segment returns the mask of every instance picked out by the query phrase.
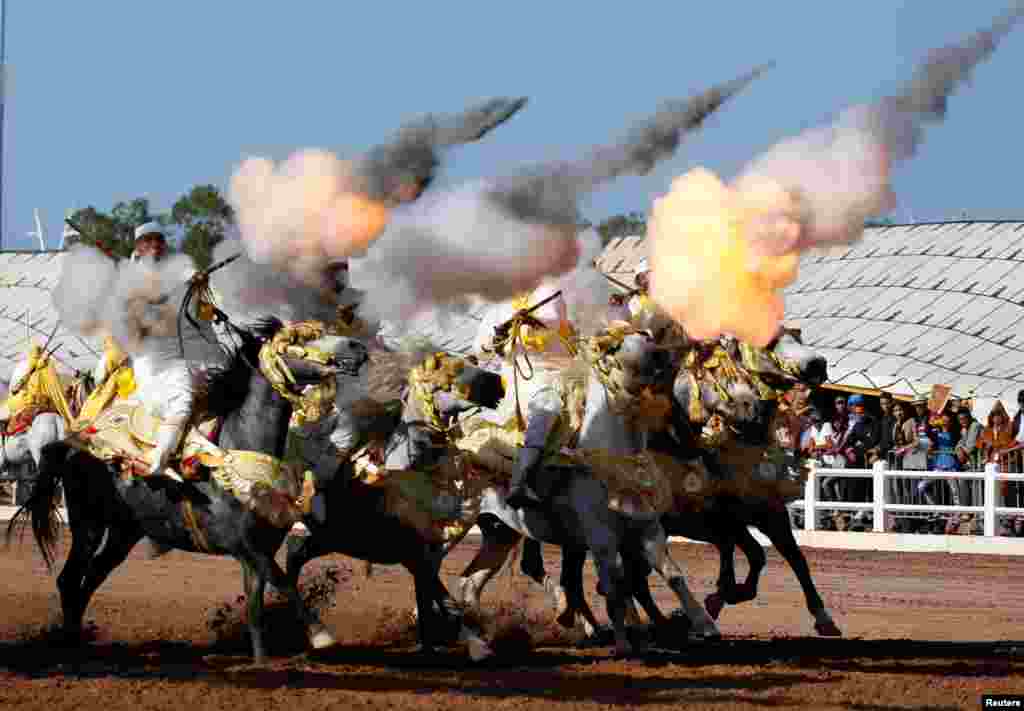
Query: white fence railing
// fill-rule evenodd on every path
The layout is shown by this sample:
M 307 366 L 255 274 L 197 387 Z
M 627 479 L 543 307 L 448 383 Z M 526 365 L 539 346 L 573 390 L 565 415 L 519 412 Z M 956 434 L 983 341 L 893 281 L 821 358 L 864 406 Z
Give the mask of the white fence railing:
M 997 482 L 1024 482 L 1024 474 L 1001 473 L 997 464 L 987 464 L 984 471 L 889 470 L 884 462 L 877 462 L 872 469 L 831 469 L 812 464 L 810 474 L 806 482 L 804 499 L 790 503 L 791 508 L 804 509 L 804 530 L 815 531 L 818 525 L 818 511 L 871 511 L 873 522 L 873 531 L 879 533 L 885 532 L 886 514 L 894 514 L 915 512 L 942 514 L 980 514 L 983 519 L 983 535 L 989 538 L 996 535 L 997 518 L 1001 516 L 1024 516 L 1024 507 L 1002 506 L 997 486 Z M 941 505 L 914 503 L 907 504 L 887 500 L 887 493 L 893 490 L 886 484 L 895 479 L 966 481 L 982 481 L 982 505 Z M 825 478 L 850 479 L 870 479 L 871 501 L 862 502 L 827 500 L 822 498 L 821 484 Z
M 4 493 L 0 499 L 0 522 L 8 522 L 13 518 L 18 509 L 18 496 L 19 478 L 2 474 L 0 474 L 0 492 Z M 62 505 L 58 509 L 60 516 L 67 521 L 67 513 L 63 503 L 62 493 L 60 499 Z

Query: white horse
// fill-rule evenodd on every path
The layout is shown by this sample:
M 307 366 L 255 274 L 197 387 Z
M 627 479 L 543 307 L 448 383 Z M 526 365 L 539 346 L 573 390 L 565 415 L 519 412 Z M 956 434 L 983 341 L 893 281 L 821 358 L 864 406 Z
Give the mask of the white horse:
M 66 435 L 67 421 L 58 411 L 68 403 L 58 403 L 38 387 L 43 378 L 52 378 L 62 389 L 65 384 L 60 382 L 50 363 L 41 354 L 41 349 L 34 348 L 40 352 L 33 352 L 17 363 L 12 373 L 9 394 L 0 409 L 0 471 L 23 470 L 29 464 L 38 466 L 41 452 L 46 445 L 63 439 Z M 37 406 L 43 410 L 35 415 L 30 424 L 8 435 L 9 423 L 13 414 L 9 408 L 10 398 L 32 389 L 40 400 Z

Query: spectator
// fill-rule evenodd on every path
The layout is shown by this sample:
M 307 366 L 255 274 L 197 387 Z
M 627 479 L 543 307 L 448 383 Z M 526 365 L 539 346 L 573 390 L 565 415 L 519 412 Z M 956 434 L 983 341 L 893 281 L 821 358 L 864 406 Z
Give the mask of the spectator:
M 1013 418 L 1010 430 L 1014 440 L 1014 444 L 1004 452 L 1004 456 L 1000 462 L 1001 466 L 1005 471 L 1012 472 L 1019 472 L 1022 470 L 1021 463 L 1021 457 L 1019 451 L 1024 445 L 1024 417 L 1024 390 L 1020 390 L 1017 395 L 1018 409 Z
M 969 408 L 962 404 L 957 412 L 961 433 L 955 452 L 961 471 L 972 471 L 977 469 L 978 445 L 982 427 L 974 418 Z M 962 505 L 978 505 L 982 504 L 981 481 L 955 480 L 955 495 Z M 961 529 L 959 524 L 972 522 L 975 517 L 970 514 L 963 514 L 959 517 L 951 516 L 947 533 L 955 533 Z
M 609 297 L 609 308 L 608 321 L 620 321 L 631 322 L 631 312 L 628 306 L 627 300 L 624 294 L 614 293 Z
M 996 401 L 987 419 L 987 425 L 982 431 L 978 441 L 977 446 L 981 453 L 983 461 L 987 463 L 998 463 L 1000 454 L 1014 446 L 1014 439 L 1009 419 L 1006 410 L 1001 401 Z
M 848 467 L 861 469 L 866 467 L 867 451 L 877 446 L 879 440 L 878 431 L 878 424 L 874 416 L 866 412 L 866 405 L 862 395 L 854 395 L 848 399 L 848 406 L 851 411 L 848 428 L 839 447 Z M 843 481 L 844 500 L 850 502 L 861 502 L 870 501 L 870 480 L 858 478 Z M 853 518 L 855 522 L 867 522 L 868 514 L 867 510 L 861 510 Z
M 998 463 L 1003 470 L 1009 469 L 1006 465 L 1006 455 L 1017 450 L 1020 445 L 1013 436 L 1016 429 L 1009 419 L 1006 411 L 1001 402 L 997 401 L 988 418 L 988 426 L 983 430 L 979 440 L 979 447 L 986 463 Z M 1012 497 L 1017 493 L 1016 487 L 1010 487 L 1011 482 L 1002 481 L 1000 485 L 1000 492 L 1003 505 L 1013 505 Z
M 932 439 L 931 454 L 931 470 L 947 472 L 960 471 L 960 466 L 954 451 L 957 441 L 952 419 L 944 413 L 937 418 L 939 426 Z M 923 494 L 927 502 L 932 505 L 936 504 L 931 496 L 931 490 L 936 480 L 924 480 L 918 484 L 918 491 Z M 950 487 L 954 495 L 953 505 L 959 505 L 958 496 L 955 488 Z
M 923 400 L 914 402 L 915 416 L 905 421 L 901 429 L 901 439 L 907 443 L 898 450 L 898 454 L 902 459 L 902 469 L 907 470 L 926 470 L 928 466 L 927 455 L 932 446 L 931 431 L 927 409 L 927 402 Z
M 972 470 L 976 468 L 975 456 L 978 450 L 978 440 L 981 433 L 981 425 L 974 418 L 969 408 L 961 406 L 957 414 L 961 432 L 956 448 L 956 454 L 961 470 Z
M 826 462 L 826 466 L 833 468 L 846 468 L 845 458 L 838 447 L 849 425 L 849 414 L 847 406 L 847 399 L 845 395 L 837 395 L 834 401 L 834 413 L 831 421 L 832 433 L 832 446 L 825 455 Z M 824 477 L 822 481 L 822 488 L 825 499 L 842 500 L 843 494 L 841 490 L 842 479 L 838 477 Z
M 803 456 L 816 461 L 824 466 L 830 467 L 834 464 L 830 451 L 834 445 L 834 434 L 831 423 L 826 421 L 821 410 L 816 407 L 812 407 L 809 416 L 809 425 L 804 431 L 801 438 L 800 449 Z
M 893 411 L 893 399 L 891 394 L 887 392 L 882 392 L 879 397 L 879 403 L 881 414 L 878 420 L 878 444 L 867 452 L 867 466 L 871 466 L 878 460 L 888 463 L 889 455 L 894 446 L 896 417 Z
M 835 398 L 834 404 L 835 408 L 833 417 L 831 422 L 834 435 L 837 441 L 842 438 L 846 431 L 849 423 L 849 416 L 848 405 L 846 396 L 840 395 Z
M 932 437 L 934 428 L 931 421 L 932 417 L 928 409 L 928 402 L 927 398 L 920 398 L 914 401 L 915 415 L 916 426 L 924 425 L 930 438 Z

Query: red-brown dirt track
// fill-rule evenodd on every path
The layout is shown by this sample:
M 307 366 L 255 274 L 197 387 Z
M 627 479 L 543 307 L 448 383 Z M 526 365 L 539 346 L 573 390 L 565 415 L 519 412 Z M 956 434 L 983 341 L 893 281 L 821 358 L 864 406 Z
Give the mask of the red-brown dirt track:
M 497 661 L 474 667 L 461 647 L 430 657 L 416 653 L 406 623 L 412 603 L 411 579 L 402 568 L 376 567 L 368 579 L 361 563 L 337 555 L 309 564 L 310 576 L 332 564 L 343 572 L 334 607 L 323 614 L 341 644 L 317 656 L 296 650 L 277 625 L 271 635 L 271 662 L 253 666 L 244 648 L 217 635 L 210 616 L 241 593 L 240 571 L 233 560 L 177 552 L 149 561 L 141 545 L 96 594 L 86 617 L 93 623 L 94 642 L 72 650 L 50 642 L 44 631 L 57 618 L 56 582 L 27 538 L 0 553 L 0 708 L 56 711 L 90 709 L 347 709 L 514 709 L 679 708 L 781 709 L 799 707 L 861 711 L 979 708 L 982 693 L 1024 693 L 1024 558 L 806 550 L 818 587 L 846 639 L 816 638 L 798 584 L 782 559 L 771 550 L 757 601 L 722 611 L 723 642 L 680 644 L 678 649 L 654 649 L 645 659 L 616 661 L 608 648 L 576 648 L 570 634 L 558 631 L 541 590 L 521 577 L 499 576 L 484 593 L 485 606 L 500 608 L 496 623 L 505 625 L 525 609 L 532 650 L 506 636 Z M 679 545 L 673 549 L 699 599 L 712 590 L 719 560 L 711 546 Z M 476 550 L 472 540 L 448 557 L 443 571 L 450 586 Z M 596 612 L 605 618 L 603 600 L 595 596 L 593 570 L 588 562 L 586 585 Z M 659 582 L 653 587 L 664 610 L 675 608 L 670 591 Z M 549 572 L 558 573 L 557 550 L 546 548 Z

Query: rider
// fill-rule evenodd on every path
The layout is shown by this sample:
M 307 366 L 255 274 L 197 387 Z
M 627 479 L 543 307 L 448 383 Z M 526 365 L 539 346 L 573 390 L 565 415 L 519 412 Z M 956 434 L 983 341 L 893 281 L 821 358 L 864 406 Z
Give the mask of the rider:
M 498 409 L 498 416 L 506 419 L 520 416 L 517 401 L 526 405 L 523 447 L 518 448 L 507 503 L 514 508 L 541 505 L 550 492 L 550 482 L 539 478 L 543 470 L 540 466 L 552 427 L 563 412 L 568 394 L 562 371 L 565 365 L 554 360 L 571 354 L 566 344 L 571 343 L 577 331 L 569 319 L 566 301 L 560 296 L 530 314 L 548 326 L 544 329 L 528 325 L 521 327 L 518 342 L 499 343 L 495 349 L 504 361 L 502 370 L 509 387 L 518 389 L 520 393 L 510 392 Z M 525 294 L 513 301 L 513 308 L 518 313 L 538 303 L 548 295 L 541 288 L 531 294 Z M 484 333 L 484 342 L 478 339 L 478 347 L 493 339 L 493 334 Z M 518 367 L 521 375 L 516 376 L 514 369 Z M 529 358 L 529 365 L 524 365 L 525 358 Z
M 168 462 L 177 450 L 182 437 L 193 418 L 196 395 L 205 378 L 205 369 L 180 357 L 178 352 L 179 344 L 176 337 L 169 338 L 151 335 L 143 341 L 142 352 L 133 356 L 132 366 L 140 400 L 160 420 L 148 475 L 165 474 L 179 480 L 180 476 L 167 467 Z M 159 223 L 149 222 L 137 227 L 135 234 L 135 248 L 131 256 L 133 262 L 148 260 L 159 262 L 168 255 L 167 237 Z
M 0 410 L 0 421 L 5 424 L 4 431 L 9 434 L 20 429 L 27 423 L 31 423 L 34 417 L 44 411 L 48 405 L 55 408 L 66 418 L 70 415 L 54 371 L 50 371 L 51 382 L 47 383 L 43 382 L 46 372 L 40 377 L 33 378 L 41 369 L 46 369 L 50 365 L 49 356 L 38 344 L 32 343 L 26 359 L 19 362 L 12 371 L 8 396 Z

